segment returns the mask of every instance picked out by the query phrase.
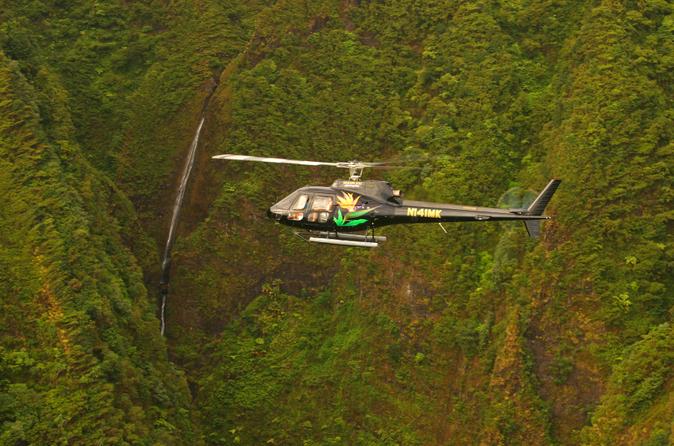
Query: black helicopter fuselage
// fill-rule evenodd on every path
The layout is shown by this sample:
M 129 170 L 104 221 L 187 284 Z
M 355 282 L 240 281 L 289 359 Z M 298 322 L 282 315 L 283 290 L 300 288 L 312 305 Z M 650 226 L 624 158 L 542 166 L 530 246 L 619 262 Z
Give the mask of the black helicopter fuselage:
M 337 180 L 329 187 L 308 186 L 299 189 L 267 210 L 268 217 L 282 224 L 311 231 L 342 232 L 364 231 L 378 227 L 396 224 L 486 221 L 532 221 L 549 219 L 541 213 L 560 182 L 554 179 L 528 209 L 506 209 L 404 200 L 400 192 L 393 189 L 389 182 L 381 181 L 353 181 Z

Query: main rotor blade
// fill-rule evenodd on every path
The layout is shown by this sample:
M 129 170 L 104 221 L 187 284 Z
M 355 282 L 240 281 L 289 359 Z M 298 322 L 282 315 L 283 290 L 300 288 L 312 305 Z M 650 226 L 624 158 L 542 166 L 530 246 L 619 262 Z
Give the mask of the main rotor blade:
M 410 167 L 404 164 L 396 164 L 382 163 L 380 164 L 370 165 L 365 167 L 376 169 L 386 170 L 399 169 L 419 169 L 419 167 Z
M 214 159 L 236 160 L 243 161 L 252 161 L 281 164 L 289 164 L 313 166 L 331 166 L 340 167 L 340 163 L 323 162 L 303 160 L 294 160 L 279 158 L 249 156 L 245 155 L 227 154 L 219 155 L 211 157 Z
M 224 154 L 211 157 L 214 159 L 237 160 L 242 161 L 251 161 L 272 163 L 281 164 L 289 164 L 313 166 L 330 166 L 342 168 L 376 168 L 380 169 L 397 168 L 401 166 L 387 162 L 367 162 L 357 161 L 335 162 L 324 162 L 304 160 L 297 160 L 269 157 L 262 157 L 234 154 Z

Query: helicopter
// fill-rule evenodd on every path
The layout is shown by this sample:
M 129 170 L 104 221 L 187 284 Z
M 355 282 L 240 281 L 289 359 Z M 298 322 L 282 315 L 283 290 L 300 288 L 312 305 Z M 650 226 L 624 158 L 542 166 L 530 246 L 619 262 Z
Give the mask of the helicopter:
M 330 187 L 320 186 L 306 186 L 298 189 L 268 209 L 267 216 L 278 223 L 305 230 L 294 234 L 307 241 L 328 244 L 372 248 L 385 241 L 385 236 L 375 235 L 375 228 L 397 224 L 428 223 L 439 223 L 444 231 L 443 222 L 522 221 L 530 237 L 537 238 L 540 234 L 540 222 L 552 218 L 542 214 L 562 180 L 552 179 L 528 207 L 507 209 L 405 200 L 401 191 L 394 189 L 389 182 L 381 180 L 361 180 L 363 170 L 367 168 L 393 168 L 398 167 L 385 162 L 364 162 L 358 161 L 336 162 L 325 162 L 230 154 L 224 154 L 211 157 L 220 160 L 245 161 L 312 166 L 329 166 L 348 169 L 350 176 L 348 180 L 335 180 Z M 364 234 L 354 233 L 364 230 Z

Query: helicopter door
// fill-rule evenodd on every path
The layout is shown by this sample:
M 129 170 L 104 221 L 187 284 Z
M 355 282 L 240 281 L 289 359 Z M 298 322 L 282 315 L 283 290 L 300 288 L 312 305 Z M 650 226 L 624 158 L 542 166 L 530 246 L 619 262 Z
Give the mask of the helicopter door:
M 304 218 L 304 214 L 306 209 L 309 198 L 309 194 L 300 194 L 295 200 L 292 205 L 289 213 L 288 214 L 288 220 L 300 221 Z
M 310 212 L 307 217 L 307 222 L 320 223 L 327 223 L 331 216 L 333 208 L 334 202 L 333 196 L 327 195 L 314 195 Z

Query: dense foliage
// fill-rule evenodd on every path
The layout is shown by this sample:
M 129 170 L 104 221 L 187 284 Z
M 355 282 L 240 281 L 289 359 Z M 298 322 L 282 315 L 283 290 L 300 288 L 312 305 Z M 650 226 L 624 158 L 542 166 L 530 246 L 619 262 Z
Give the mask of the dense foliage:
M 41 108 L 48 97 L 55 109 L 65 112 L 66 106 L 57 100 L 66 93 L 54 84 L 29 85 L 17 64 L 0 53 L 0 123 L 2 167 L 0 191 L 3 197 L 0 224 L 0 279 L 2 295 L 0 317 L 0 443 L 5 444 L 59 444 L 182 443 L 192 436 L 187 385 L 179 372 L 167 360 L 164 344 L 158 335 L 152 304 L 148 298 L 138 263 L 123 239 L 125 235 L 139 234 L 132 206 L 110 181 L 100 174 L 82 157 L 67 125 L 41 126 L 42 119 L 69 122 L 70 116 L 41 116 Z
M 508 444 L 667 445 L 674 439 L 674 237 L 674 5 L 663 0 L 578 2 L 560 0 L 471 2 L 291 0 L 242 2 L 75 1 L 67 8 L 55 0 L 0 2 L 0 416 L 0 444 L 346 444 L 381 445 Z M 209 155 L 223 152 L 333 160 L 429 156 L 424 168 L 394 171 L 387 177 L 413 198 L 494 205 L 509 188 L 539 189 L 552 176 L 564 180 L 548 211 L 554 216 L 539 242 L 529 240 L 520 225 L 458 224 L 446 227 L 391 227 L 388 242 L 373 252 L 309 245 L 263 219 L 264 208 L 299 186 L 331 182 L 337 172 L 208 162 Z M 175 252 L 169 298 L 167 344 L 159 337 L 155 303 L 157 275 L 176 176 L 208 95 L 214 88 Z

